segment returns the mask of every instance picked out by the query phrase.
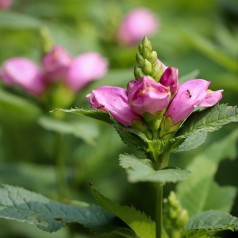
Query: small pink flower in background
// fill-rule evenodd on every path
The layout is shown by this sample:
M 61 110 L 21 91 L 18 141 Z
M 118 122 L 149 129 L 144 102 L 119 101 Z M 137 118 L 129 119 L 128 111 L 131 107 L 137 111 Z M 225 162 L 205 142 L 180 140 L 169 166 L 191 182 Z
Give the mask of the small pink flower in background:
M 99 54 L 95 52 L 89 52 L 80 55 L 74 59 L 71 65 L 67 74 L 66 83 L 72 90 L 76 91 L 81 89 L 87 85 L 90 82 L 101 78 L 107 73 L 108 69 L 108 61 Z
M 42 60 L 42 64 L 43 70 L 45 74 L 45 78 L 47 82 L 54 82 L 60 80 L 65 79 L 70 65 L 72 61 L 72 58 L 64 48 L 60 46 L 55 46 L 52 50 L 45 55 Z
M 12 4 L 12 0 L 0 0 L 0 11 L 2 9 L 6 9 L 10 8 Z
M 213 91 L 209 90 L 208 88 L 210 84 L 210 82 L 202 79 L 193 79 L 195 80 L 190 80 L 183 83 L 179 86 L 178 91 L 176 95 L 172 101 L 165 115 L 171 117 L 174 124 L 178 123 L 178 122 L 182 121 L 188 117 L 196 107 L 200 106 L 205 107 L 209 107 L 213 106 L 218 102 L 221 100 L 223 90 Z
M 40 94 L 44 91 L 45 87 L 43 80 L 43 77 L 39 69 L 31 60 L 24 58 L 12 58 L 4 62 L 1 74 L 2 77 L 4 82 L 9 85 L 16 85 L 21 87 L 27 91 L 32 94 Z
M 133 10 L 129 12 L 128 13 L 123 20 L 118 30 L 117 35 L 117 39 L 119 43 L 126 45 L 133 45 L 138 43 L 145 35 L 149 36 L 155 34 L 159 26 L 159 24 L 158 20 L 155 16 L 149 9 L 143 8 L 139 8 Z
M 92 91 L 92 93 L 87 95 L 87 97 L 93 109 L 96 109 L 106 111 L 110 113 L 114 119 L 121 123 L 125 125 L 130 125 L 132 124 L 134 120 L 140 120 L 140 116 L 133 112 L 128 103 L 128 101 L 127 94 L 125 89 L 119 87 L 109 86 L 102 86 Z
M 156 82 L 153 80 L 149 78 L 145 76 L 139 80 L 135 80 L 131 81 L 128 85 L 127 94 L 128 92 L 128 101 L 133 111 L 141 115 L 143 115 L 143 113 L 147 112 L 151 114 L 155 114 L 157 112 L 162 111 L 167 108 L 171 98 L 170 90 L 166 87 L 161 84 Z
M 174 95 L 177 91 L 179 86 L 178 75 L 178 69 L 174 67 L 168 67 L 164 72 L 162 76 L 161 75 L 160 83 L 165 86 L 170 88 L 171 95 Z

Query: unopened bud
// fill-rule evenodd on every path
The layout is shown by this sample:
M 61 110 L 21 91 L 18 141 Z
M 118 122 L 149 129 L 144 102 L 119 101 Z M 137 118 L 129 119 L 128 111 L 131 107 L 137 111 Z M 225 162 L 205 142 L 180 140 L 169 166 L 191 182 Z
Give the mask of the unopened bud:
M 143 46 L 141 42 L 138 47 L 139 52 L 142 54 L 143 52 Z
M 142 54 L 145 59 L 149 59 L 151 54 L 151 50 L 148 48 L 143 47 L 142 52 Z
M 134 69 L 134 75 L 137 80 L 141 79 L 144 75 L 145 77 L 145 75 L 141 67 L 139 66 L 135 66 Z
M 152 51 L 152 45 L 150 41 L 147 37 L 144 37 L 142 41 L 143 48 L 146 48 L 150 51 Z
M 144 60 L 143 56 L 139 53 L 137 53 L 136 56 L 136 60 L 139 65 L 143 66 L 144 64 Z
M 152 64 L 156 63 L 157 59 L 157 52 L 156 51 L 152 51 L 150 55 L 149 60 Z
M 156 63 L 155 65 L 154 63 L 152 70 L 151 75 L 155 80 L 155 81 L 159 82 L 163 73 L 163 68 L 161 63 Z
M 144 64 L 142 70 L 143 68 L 143 72 L 147 75 L 150 75 L 152 71 L 152 65 L 149 61 L 145 59 Z

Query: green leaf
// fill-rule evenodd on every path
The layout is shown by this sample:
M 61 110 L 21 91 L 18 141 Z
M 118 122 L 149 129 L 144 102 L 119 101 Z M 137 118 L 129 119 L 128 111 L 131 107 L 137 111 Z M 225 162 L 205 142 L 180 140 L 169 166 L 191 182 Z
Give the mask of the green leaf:
M 180 77 L 179 80 L 180 84 L 182 82 L 184 82 L 188 80 L 195 79 L 199 74 L 199 70 L 195 70 L 187 74 Z
M 122 141 L 123 142 L 131 148 L 142 151 L 146 151 L 147 145 L 147 140 L 144 134 L 140 133 L 137 131 L 130 128 L 127 128 L 118 123 L 119 122 L 114 121 L 113 124 L 113 125 L 120 137 Z
M 90 123 L 90 121 L 85 122 L 87 121 L 80 120 L 72 122 L 69 122 L 57 120 L 49 117 L 40 117 L 38 121 L 41 126 L 46 129 L 50 131 L 53 131 L 58 132 L 64 134 L 71 134 L 78 138 L 80 138 L 86 142 L 91 144 L 95 144 L 95 141 L 99 134 L 99 132 L 98 128 L 95 123 Z
M 22 188 L 6 185 L 2 185 L 0 188 L 0 217 L 2 218 L 24 222 L 36 225 L 39 228 L 45 231 L 49 232 L 53 232 L 58 230 L 67 224 L 74 222 L 79 223 L 90 229 L 96 229 L 96 227 L 101 226 L 107 225 L 110 221 L 112 217 L 108 213 L 97 206 L 85 204 L 80 206 L 74 206 L 52 201 L 45 197 L 39 194 L 32 192 L 26 190 Z
M 79 115 L 83 115 L 96 119 L 103 121 L 107 123 L 112 124 L 112 120 L 108 112 L 107 112 L 100 110 L 94 110 L 88 109 L 90 110 L 82 109 L 74 108 L 76 109 L 56 109 L 53 111 L 51 112 L 57 111 L 61 111 L 67 113 L 71 113 Z
M 92 191 L 95 198 L 100 205 L 101 206 L 106 210 L 120 218 L 123 221 L 135 232 L 138 237 L 145 238 L 155 238 L 155 224 L 148 216 L 132 207 L 124 206 L 121 205 L 107 198 L 101 194 L 94 188 L 92 188 Z
M 185 179 L 189 176 L 190 172 L 188 171 L 176 168 L 167 168 L 160 170 L 157 171 L 153 169 L 152 163 L 150 160 L 146 159 L 139 159 L 132 155 L 120 155 L 119 160 L 120 160 L 120 164 L 126 171 L 128 175 L 128 180 L 131 182 L 159 182 L 166 183 L 173 182 L 173 183 L 184 180 Z
M 40 115 L 41 114 L 41 110 L 34 104 L 30 102 L 27 100 L 20 97 L 12 94 L 0 89 L 0 113 L 9 114 L 14 115 L 17 119 L 20 118 L 29 119 L 33 119 Z
M 221 187 L 217 185 L 214 181 L 214 177 L 216 173 L 218 168 L 218 164 L 222 159 L 229 158 L 235 158 L 236 154 L 238 134 L 238 129 L 232 133 L 218 142 L 214 144 L 209 146 L 203 153 L 196 156 L 191 164 L 187 168 L 191 173 L 190 178 L 182 183 L 178 184 L 176 194 L 178 198 L 181 203 L 182 207 L 188 210 L 189 214 L 192 215 L 202 211 L 206 209 L 216 209 L 223 210 L 228 212 L 231 208 L 236 194 L 236 189 L 231 187 Z M 218 197 L 222 197 L 222 199 L 217 199 Z
M 207 132 L 201 131 L 198 132 L 193 134 L 189 136 L 185 139 L 183 143 L 180 144 L 177 148 L 173 149 L 172 153 L 173 152 L 177 152 L 186 151 L 197 148 L 198 147 L 205 142 L 205 141 L 207 137 Z M 178 138 L 180 137 L 176 137 L 174 138 Z
M 0 12 L 0 27 L 3 28 L 39 28 L 43 26 L 43 22 L 38 19 L 31 16 L 21 14 L 8 11 L 6 12 Z
M 186 225 L 185 228 L 185 237 L 194 238 L 196 237 L 200 237 L 207 234 L 213 233 L 218 231 L 231 230 L 233 231 L 238 230 L 238 218 L 235 217 L 226 212 L 222 211 L 211 210 L 209 211 L 202 212 L 192 217 Z
M 238 122 L 238 110 L 236 107 L 230 106 L 225 105 L 227 104 L 223 104 L 219 105 L 219 104 L 215 106 L 201 111 L 197 111 L 192 114 L 185 122 L 182 128 L 178 131 L 178 135 L 180 135 L 189 136 L 202 131 L 211 132 L 220 129 L 222 126 L 231 122 Z

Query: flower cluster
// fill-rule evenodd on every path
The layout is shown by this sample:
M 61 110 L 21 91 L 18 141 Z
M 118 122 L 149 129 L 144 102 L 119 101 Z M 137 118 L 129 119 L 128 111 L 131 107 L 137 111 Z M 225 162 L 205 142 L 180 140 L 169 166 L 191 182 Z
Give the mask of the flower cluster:
M 67 87 L 73 91 L 77 91 L 83 88 L 90 82 L 98 79 L 104 76 L 107 72 L 108 68 L 108 61 L 98 53 L 94 52 L 88 52 L 80 55 L 73 59 L 63 47 L 59 46 L 55 46 L 51 51 L 44 55 L 41 64 L 42 65 L 41 69 L 32 61 L 28 59 L 19 57 L 12 58 L 4 62 L 1 70 L 0 75 L 4 83 L 8 85 L 17 85 L 33 95 L 39 95 L 45 92 L 46 89 L 51 85 L 57 82 L 63 82 Z
M 174 67 L 167 67 L 158 60 L 156 52 L 152 51 L 152 46 L 146 37 L 139 46 L 139 52 L 137 55 L 137 61 L 139 65 L 135 67 L 135 79 L 129 82 L 126 89 L 112 86 L 103 86 L 94 90 L 87 96 L 92 108 L 109 112 L 113 118 L 125 126 L 137 128 L 138 122 L 142 122 L 151 132 L 152 138 L 156 139 L 171 138 L 178 129 L 181 124 L 192 112 L 197 107 L 210 107 L 217 103 L 222 97 L 222 90 L 212 91 L 208 89 L 210 82 L 203 79 L 195 79 L 189 80 L 179 85 L 178 76 L 178 69 Z

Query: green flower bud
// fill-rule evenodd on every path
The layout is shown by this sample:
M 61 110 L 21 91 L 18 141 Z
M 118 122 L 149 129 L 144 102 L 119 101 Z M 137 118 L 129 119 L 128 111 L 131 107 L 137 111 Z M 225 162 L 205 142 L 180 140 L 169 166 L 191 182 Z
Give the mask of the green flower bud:
M 163 68 L 161 63 L 155 63 L 153 66 L 152 70 L 151 75 L 155 80 L 155 81 L 159 82 L 161 78 L 161 77 L 163 74 Z
M 156 51 L 152 51 L 150 55 L 149 60 L 152 64 L 155 64 L 157 60 L 157 52 Z
M 144 73 L 147 75 L 150 75 L 152 71 L 152 65 L 146 58 L 144 61 L 144 64 L 142 68 Z
M 151 54 L 151 50 L 147 48 L 143 47 L 142 52 L 142 54 L 145 59 L 149 59 Z
M 152 50 L 152 45 L 150 41 L 147 37 L 144 37 L 142 41 L 142 44 L 143 48 L 147 48 L 151 53 Z
M 143 46 L 141 42 L 138 47 L 139 52 L 142 54 L 143 52 Z
M 139 65 L 142 66 L 144 65 L 144 61 L 145 61 L 143 57 L 140 53 L 137 53 L 136 56 L 136 60 Z
M 144 75 L 145 77 L 145 75 L 141 67 L 139 66 L 135 66 L 134 69 L 134 75 L 137 80 L 141 79 Z

